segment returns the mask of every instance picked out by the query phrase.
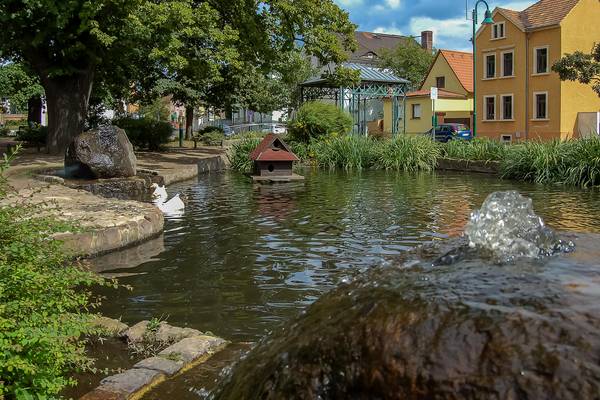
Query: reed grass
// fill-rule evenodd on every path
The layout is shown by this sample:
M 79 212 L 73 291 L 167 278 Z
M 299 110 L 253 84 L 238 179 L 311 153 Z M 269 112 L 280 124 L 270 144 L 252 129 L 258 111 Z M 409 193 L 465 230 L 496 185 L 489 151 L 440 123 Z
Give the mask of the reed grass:
M 437 158 L 439 158 L 442 152 L 439 146 L 429 138 L 424 136 L 402 135 L 388 141 L 378 141 L 377 152 L 375 167 L 381 169 L 412 172 L 419 171 L 431 171 L 437 166 Z
M 485 161 L 501 161 L 506 155 L 508 150 L 508 146 L 500 142 L 484 138 L 478 138 L 470 141 L 455 140 L 440 144 L 441 152 L 443 157 L 462 160 Z
M 253 168 L 253 163 L 250 158 L 250 154 L 258 145 L 261 141 L 261 138 L 248 137 L 233 145 L 227 156 L 229 160 L 230 166 L 233 170 L 245 173 L 251 172 Z

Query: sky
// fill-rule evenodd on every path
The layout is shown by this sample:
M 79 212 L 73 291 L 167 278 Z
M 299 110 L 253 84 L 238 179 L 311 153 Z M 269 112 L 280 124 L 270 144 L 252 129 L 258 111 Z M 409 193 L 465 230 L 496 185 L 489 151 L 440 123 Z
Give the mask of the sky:
M 465 0 L 334 0 L 339 6 L 349 12 L 351 21 L 358 25 L 358 30 L 403 35 L 419 35 L 422 30 L 432 30 L 434 34 L 434 47 L 441 49 L 470 50 L 471 46 L 469 41 L 472 28 L 471 22 L 465 19 Z M 508 8 L 520 11 L 532 4 L 536 0 L 488 0 L 491 9 L 498 7 Z M 474 0 L 467 0 L 469 4 L 469 17 L 473 6 Z M 485 8 L 484 4 L 480 3 L 479 10 L 481 16 Z

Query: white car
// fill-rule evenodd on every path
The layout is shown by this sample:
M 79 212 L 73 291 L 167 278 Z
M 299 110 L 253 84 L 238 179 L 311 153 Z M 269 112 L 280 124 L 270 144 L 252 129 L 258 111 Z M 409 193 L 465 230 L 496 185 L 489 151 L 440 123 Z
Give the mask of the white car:
M 279 124 L 271 124 L 266 128 L 261 130 L 266 133 L 282 134 L 286 134 L 287 132 L 287 128 L 285 125 Z

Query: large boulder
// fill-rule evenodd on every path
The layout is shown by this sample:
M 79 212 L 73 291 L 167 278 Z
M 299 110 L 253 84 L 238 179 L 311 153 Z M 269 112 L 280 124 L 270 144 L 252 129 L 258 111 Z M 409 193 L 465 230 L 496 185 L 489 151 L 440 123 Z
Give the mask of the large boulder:
M 96 129 L 81 133 L 73 139 L 65 154 L 65 173 L 69 177 L 88 179 L 128 177 L 136 176 L 136 158 L 133 147 L 124 130 L 114 126 L 102 126 Z
M 407 256 L 394 267 L 381 267 L 325 295 L 298 318 L 272 337 L 262 342 L 242 360 L 216 392 L 215 399 L 580 399 L 598 399 L 600 392 L 600 285 L 598 278 L 598 236 L 594 236 L 587 247 L 576 242 L 582 252 L 539 260 L 523 259 L 513 264 L 496 265 L 475 256 L 465 258 L 452 265 L 433 266 L 435 260 L 450 249 L 422 249 L 418 255 Z

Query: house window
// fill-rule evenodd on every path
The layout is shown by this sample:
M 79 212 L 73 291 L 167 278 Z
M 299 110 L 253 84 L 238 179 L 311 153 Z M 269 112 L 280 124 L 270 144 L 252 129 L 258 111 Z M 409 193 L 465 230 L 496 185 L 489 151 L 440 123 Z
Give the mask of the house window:
M 485 55 L 485 63 L 484 74 L 484 78 L 488 79 L 496 77 L 495 76 L 496 58 L 495 54 L 487 54 L 489 55 Z
M 534 92 L 533 96 L 534 98 L 534 119 L 541 120 L 548 119 L 548 96 L 547 92 Z
M 412 107 L 412 118 L 415 119 L 420 119 L 421 117 L 421 105 L 419 104 L 413 104 Z
M 514 98 L 515 97 L 511 94 L 507 95 L 503 95 L 501 96 L 502 112 L 502 119 L 505 120 L 512 120 L 513 118 L 514 102 L 513 104 Z
M 512 135 L 508 134 L 505 134 L 501 135 L 501 141 L 504 143 L 511 143 L 512 141 Z
M 514 51 L 508 51 L 502 53 L 502 76 L 505 77 L 510 77 L 514 75 Z
M 443 76 L 439 77 L 436 77 L 436 87 L 439 88 L 445 88 L 445 77 Z
M 540 47 L 534 48 L 534 70 L 535 74 L 541 74 L 548 73 L 548 46 L 543 46 L 545 47 Z
M 495 120 L 495 108 L 496 110 L 495 103 L 496 97 L 493 95 L 489 96 L 484 96 L 484 120 L 491 121 Z
M 506 37 L 505 34 L 505 24 L 504 22 L 501 22 L 493 24 L 492 29 L 492 39 L 501 39 Z

